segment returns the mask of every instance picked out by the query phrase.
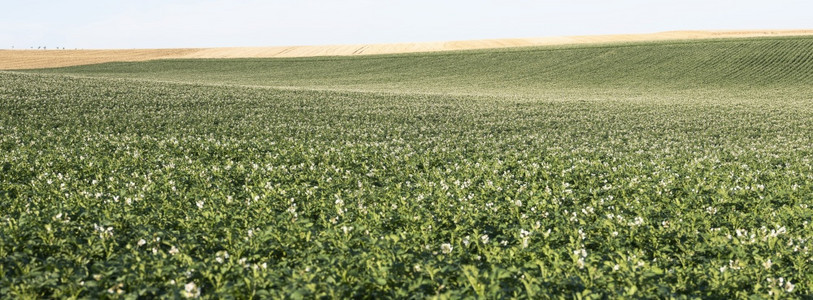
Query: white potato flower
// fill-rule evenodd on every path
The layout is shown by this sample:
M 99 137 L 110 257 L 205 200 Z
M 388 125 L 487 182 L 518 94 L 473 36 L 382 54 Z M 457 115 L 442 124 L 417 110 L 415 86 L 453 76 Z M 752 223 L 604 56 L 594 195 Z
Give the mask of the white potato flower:
M 449 243 L 445 243 L 441 245 L 441 249 L 442 253 L 446 254 L 450 254 L 453 249 L 452 245 Z

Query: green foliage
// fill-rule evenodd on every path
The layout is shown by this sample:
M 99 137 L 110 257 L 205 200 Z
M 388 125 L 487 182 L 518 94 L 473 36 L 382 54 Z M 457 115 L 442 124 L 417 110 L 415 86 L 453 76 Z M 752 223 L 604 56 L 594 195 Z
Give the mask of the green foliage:
M 330 298 L 695 298 L 797 297 L 813 294 L 811 241 L 813 210 L 813 94 L 808 87 L 809 69 L 785 65 L 787 53 L 811 56 L 810 38 L 675 43 L 325 59 L 168 61 L 79 67 L 47 72 L 76 72 L 69 76 L 0 72 L 0 285 L 0 295 L 17 298 L 79 297 Z M 671 78 L 656 75 L 684 71 L 676 61 L 696 61 L 721 47 L 765 62 L 739 65 L 738 75 L 705 85 L 694 74 L 722 74 L 720 61 L 735 61 L 720 53 L 707 68 Z M 541 61 L 577 60 L 610 49 L 615 53 L 568 69 L 522 74 Z M 600 77 L 625 68 L 640 70 L 645 63 L 654 70 L 598 81 Z M 495 78 L 479 70 L 488 56 L 517 66 L 494 65 Z M 635 55 L 663 49 L 661 61 Z M 295 90 L 227 85 L 258 85 L 295 86 Z M 754 51 L 774 42 L 780 45 L 765 51 Z M 112 77 L 81 78 L 75 74 Z
M 440 93 L 536 96 L 555 90 L 574 90 L 574 94 L 589 88 L 597 92 L 606 89 L 658 90 L 751 87 L 770 88 L 802 85 L 810 89 L 813 81 L 813 37 L 800 37 L 736 39 L 646 43 L 628 43 L 584 46 L 540 47 L 414 54 L 347 57 L 324 57 L 285 59 L 208 59 L 160 60 L 148 62 L 112 63 L 43 70 L 39 72 L 59 73 L 116 78 L 134 78 L 175 82 L 191 82 L 220 85 L 224 84 L 328 90 Z

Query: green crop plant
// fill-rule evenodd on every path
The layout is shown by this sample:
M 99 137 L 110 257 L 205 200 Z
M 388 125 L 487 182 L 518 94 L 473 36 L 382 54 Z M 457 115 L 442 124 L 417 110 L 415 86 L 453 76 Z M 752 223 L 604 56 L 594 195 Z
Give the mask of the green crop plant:
M 813 295 L 812 243 L 813 195 L 813 38 L 798 37 L 536 48 L 340 58 L 181 60 L 105 64 L 0 74 L 0 295 L 16 298 L 177 298 L 610 298 L 787 298 Z

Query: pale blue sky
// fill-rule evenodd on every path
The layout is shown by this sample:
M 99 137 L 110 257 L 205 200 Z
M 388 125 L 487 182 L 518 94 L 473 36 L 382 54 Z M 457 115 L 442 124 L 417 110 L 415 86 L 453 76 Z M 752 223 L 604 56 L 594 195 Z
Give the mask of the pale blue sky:
M 506 0 L 428 1 L 347 0 L 339 1 L 318 0 L 278 1 L 236 0 L 144 0 L 136 1 L 86 0 L 68 1 L 22 0 L 18 1 L 0 0 L 0 48 L 27 48 L 40 46 L 78 48 L 159 48 L 300 45 L 409 42 L 497 38 L 626 33 L 642 33 L 675 30 L 714 29 L 813 29 L 813 0 L 742 0 L 738 1 L 706 0 L 656 1 L 632 0 Z

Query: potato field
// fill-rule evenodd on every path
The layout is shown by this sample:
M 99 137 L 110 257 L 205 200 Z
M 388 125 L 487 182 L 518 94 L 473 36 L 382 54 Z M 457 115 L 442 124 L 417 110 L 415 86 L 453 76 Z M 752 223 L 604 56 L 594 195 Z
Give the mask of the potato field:
M 792 37 L 545 47 L 418 54 L 282 59 L 190 59 L 92 65 L 55 69 L 0 72 L 0 295 L 11 298 L 272 298 L 279 299 L 366 298 L 533 298 L 792 298 L 813 296 L 813 53 L 812 37 Z

